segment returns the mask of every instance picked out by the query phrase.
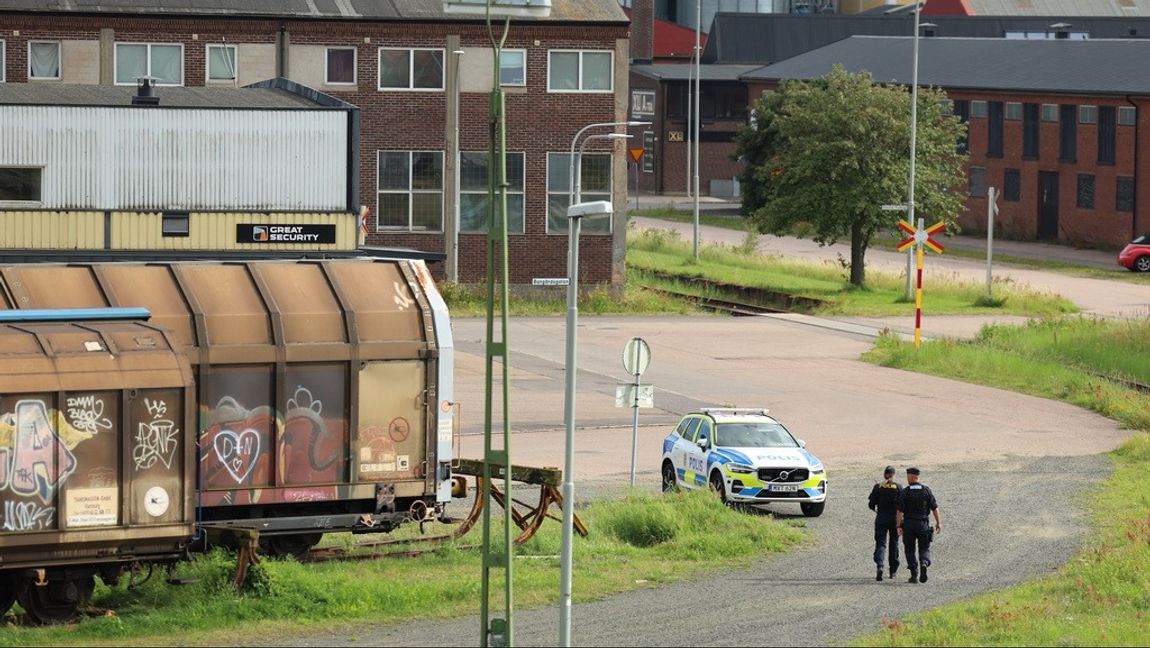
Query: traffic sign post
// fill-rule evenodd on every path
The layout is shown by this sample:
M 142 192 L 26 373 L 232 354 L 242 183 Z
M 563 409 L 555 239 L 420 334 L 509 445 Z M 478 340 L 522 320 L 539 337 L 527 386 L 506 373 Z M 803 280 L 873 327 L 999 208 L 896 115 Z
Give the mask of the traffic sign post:
M 915 348 L 919 350 L 921 343 L 922 276 L 923 272 L 924 247 L 928 247 L 939 254 L 943 253 L 944 247 L 931 237 L 944 230 L 945 224 L 941 221 L 928 228 L 924 228 L 924 219 L 918 219 L 917 229 L 904 220 L 899 219 L 898 228 L 910 236 L 900 241 L 897 247 L 898 252 L 903 252 L 913 246 L 916 251 L 916 281 L 915 302 L 916 306 L 915 317 Z
M 645 152 L 644 147 L 629 147 L 628 152 L 630 157 L 634 163 L 635 172 L 634 173 L 635 179 L 634 183 L 635 205 L 635 209 L 639 210 L 639 182 L 640 164 Z
M 639 414 L 641 387 L 639 378 L 649 365 L 651 356 L 650 346 L 642 338 L 634 337 L 626 344 L 623 354 L 623 365 L 625 370 L 633 376 L 631 405 L 633 409 L 632 449 L 630 479 L 631 488 L 635 486 L 636 474 L 638 418 Z

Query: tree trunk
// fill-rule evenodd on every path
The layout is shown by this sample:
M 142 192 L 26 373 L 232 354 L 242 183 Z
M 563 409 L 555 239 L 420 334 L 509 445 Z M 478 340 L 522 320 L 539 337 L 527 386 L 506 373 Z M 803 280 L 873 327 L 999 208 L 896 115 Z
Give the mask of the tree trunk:
M 866 237 L 864 235 L 861 219 L 856 218 L 852 223 L 851 228 L 851 257 L 850 280 L 851 284 L 857 287 L 862 287 L 865 283 L 865 264 L 864 260 L 867 243 Z

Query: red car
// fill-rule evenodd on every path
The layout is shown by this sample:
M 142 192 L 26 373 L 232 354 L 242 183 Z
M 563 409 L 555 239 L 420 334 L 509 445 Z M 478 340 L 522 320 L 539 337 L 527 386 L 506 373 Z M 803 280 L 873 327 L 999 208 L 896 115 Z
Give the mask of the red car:
M 1143 234 L 1125 246 L 1118 256 L 1118 263 L 1132 271 L 1139 272 L 1150 272 L 1150 234 Z

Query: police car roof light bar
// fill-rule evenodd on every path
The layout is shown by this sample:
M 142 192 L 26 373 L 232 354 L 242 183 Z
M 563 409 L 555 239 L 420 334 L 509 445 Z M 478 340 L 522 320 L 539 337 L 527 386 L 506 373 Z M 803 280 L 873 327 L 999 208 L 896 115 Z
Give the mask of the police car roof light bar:
M 718 407 L 703 407 L 700 411 L 707 414 L 721 414 L 738 415 L 742 414 L 751 415 L 760 415 L 767 416 L 769 411 L 767 408 L 740 408 Z

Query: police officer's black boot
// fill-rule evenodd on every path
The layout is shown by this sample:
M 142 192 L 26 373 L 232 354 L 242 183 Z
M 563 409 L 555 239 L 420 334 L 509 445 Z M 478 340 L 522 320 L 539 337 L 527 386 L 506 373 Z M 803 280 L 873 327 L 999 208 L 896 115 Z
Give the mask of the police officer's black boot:
M 890 567 L 889 574 L 889 578 L 893 580 L 897 571 L 898 567 L 897 565 L 893 565 Z
M 877 568 L 875 580 L 881 582 L 883 579 L 883 568 L 882 566 L 878 566 Z
M 909 583 L 917 583 L 919 582 L 917 569 L 911 568 L 910 571 L 910 577 L 908 580 Z
M 927 569 L 928 565 L 924 563 L 921 565 L 921 569 L 920 582 L 924 583 L 928 581 L 928 576 Z

